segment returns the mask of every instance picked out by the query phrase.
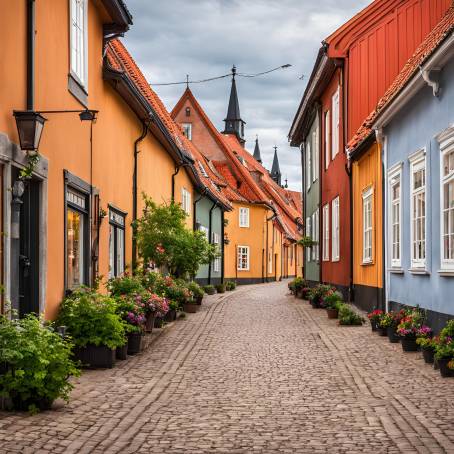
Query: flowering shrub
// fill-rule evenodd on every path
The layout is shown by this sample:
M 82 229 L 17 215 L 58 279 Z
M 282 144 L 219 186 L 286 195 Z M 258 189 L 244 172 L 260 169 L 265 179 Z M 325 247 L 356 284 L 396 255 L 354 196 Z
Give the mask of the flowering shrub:
M 305 281 L 302 277 L 298 277 L 289 282 L 288 286 L 290 290 L 294 293 L 295 293 L 300 290 L 306 285 Z
M 329 309 L 336 309 L 343 300 L 341 293 L 333 289 L 329 289 L 321 298 L 320 302 L 322 307 Z
M 143 326 L 146 321 L 145 313 L 146 309 L 141 295 L 121 295 L 116 298 L 117 304 L 117 312 L 123 321 L 125 326 L 125 330 L 127 333 L 138 332 L 143 332 Z
M 425 337 L 419 336 L 421 337 L 417 337 L 416 342 L 422 349 L 427 350 L 436 350 L 436 349 L 440 342 L 439 336 L 431 337 Z
M 107 283 L 107 288 L 113 297 L 114 296 L 136 294 L 141 293 L 144 289 L 141 281 L 138 277 L 129 275 L 130 274 L 126 272 L 121 276 L 109 279 Z
M 358 326 L 364 324 L 364 319 L 357 313 L 353 310 L 346 304 L 339 304 L 339 325 L 345 325 Z
M 367 314 L 368 319 L 373 322 L 375 322 L 377 323 L 382 315 L 384 314 L 382 310 L 379 310 L 377 309 Z
M 424 325 L 420 327 L 417 333 L 417 337 L 420 338 L 431 338 L 433 335 L 433 329 L 426 325 Z
M 406 311 L 402 309 L 403 310 L 397 311 L 399 312 L 393 311 L 389 311 L 391 312 L 383 313 L 380 317 L 379 315 L 378 324 L 381 328 L 395 327 L 394 328 L 398 327 L 398 326 L 406 315 Z
M 311 302 L 314 303 L 318 304 L 323 305 L 323 297 L 327 295 L 328 295 L 328 293 L 336 291 L 337 290 L 333 287 L 329 285 L 322 284 L 318 284 L 318 285 L 310 289 L 308 296 Z
M 439 342 L 434 350 L 436 351 L 435 356 L 438 359 L 449 359 L 454 358 L 454 320 L 449 320 L 446 325 L 441 331 L 439 337 Z
M 418 333 L 421 328 L 423 320 L 422 314 L 418 310 L 414 310 L 402 318 L 397 328 L 397 334 L 402 337 L 406 337 L 411 338 L 416 337 Z

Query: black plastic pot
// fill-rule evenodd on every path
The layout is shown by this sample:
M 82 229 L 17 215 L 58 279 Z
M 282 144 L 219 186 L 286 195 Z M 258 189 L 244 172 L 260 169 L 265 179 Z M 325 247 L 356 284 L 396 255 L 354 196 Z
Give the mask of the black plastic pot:
M 74 349 L 74 357 L 82 363 L 83 367 L 94 368 L 112 368 L 115 363 L 115 349 L 111 349 L 106 346 L 87 345 L 87 346 Z
M 434 350 L 431 348 L 422 348 L 422 353 L 425 363 L 430 364 L 434 363 Z
M 154 322 L 154 328 L 161 328 L 163 325 L 163 320 L 164 322 L 163 318 L 159 317 L 155 317 Z
M 116 359 L 121 360 L 126 360 L 127 358 L 128 346 L 128 342 L 126 342 L 125 345 L 121 346 L 116 348 Z
M 23 400 L 19 395 L 11 397 L 11 400 L 14 410 L 21 411 L 29 411 L 30 406 L 34 405 L 36 407 L 41 411 L 51 410 L 52 405 L 53 401 L 47 398 L 35 398 L 31 397 L 27 399 Z
M 397 343 L 400 341 L 400 337 L 398 336 L 396 332 L 395 327 L 391 326 L 387 328 L 387 334 L 388 338 L 391 343 Z
M 310 300 L 310 305 L 311 303 L 312 308 L 317 309 L 321 308 L 320 301 L 317 299 L 312 299 L 314 300 Z
M 377 326 L 377 331 L 379 335 L 380 336 L 384 337 L 388 335 L 388 328 L 386 327 Z
M 441 358 L 443 359 L 438 359 L 438 364 L 441 376 L 444 377 L 454 377 L 454 370 L 448 368 L 448 363 L 453 359 L 451 358 Z
M 129 333 L 128 338 L 128 346 L 127 353 L 130 355 L 134 355 L 140 352 L 141 350 L 142 338 L 142 334 L 140 333 Z
M 414 352 L 418 350 L 418 346 L 416 343 L 416 337 L 401 337 L 401 343 L 403 351 L 408 352 Z
M 374 333 L 378 329 L 377 322 L 373 320 L 370 320 L 371 329 Z
M 175 320 L 176 320 L 176 309 L 170 309 L 165 316 L 164 319 L 167 322 L 171 322 Z

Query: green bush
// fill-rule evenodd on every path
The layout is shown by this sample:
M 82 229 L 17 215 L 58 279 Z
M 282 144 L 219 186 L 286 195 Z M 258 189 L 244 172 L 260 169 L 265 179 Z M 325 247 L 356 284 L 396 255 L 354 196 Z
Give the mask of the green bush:
M 216 290 L 214 286 L 212 285 L 206 285 L 205 287 L 204 285 L 204 290 L 208 295 L 212 295 L 216 293 Z
M 306 281 L 301 277 L 296 277 L 296 278 L 289 282 L 288 287 L 291 291 L 295 293 L 300 290 L 304 288 L 306 285 Z
M 224 284 L 219 284 L 215 286 L 217 293 L 221 293 L 219 294 L 225 293 L 226 289 L 226 285 Z
M 361 325 L 364 323 L 364 319 L 357 313 L 353 310 L 346 304 L 338 304 L 339 316 L 339 325 Z
M 236 282 L 232 281 L 227 281 L 225 285 L 227 291 L 231 291 L 235 289 L 236 287 Z
M 11 398 L 14 409 L 27 410 L 33 412 L 50 407 L 53 401 L 58 398 L 68 401 L 70 392 L 74 386 L 68 381 L 69 376 L 80 376 L 80 371 L 71 359 L 72 344 L 60 337 L 53 329 L 52 325 L 45 327 L 39 318 L 30 315 L 23 319 L 10 321 L 4 318 L 0 319 L 0 365 L 6 366 L 6 373 L 0 375 L 0 396 Z
M 112 349 L 125 344 L 125 332 L 124 325 L 120 317 L 116 311 L 116 303 L 113 298 L 99 294 L 89 289 L 81 289 L 76 291 L 62 302 L 59 315 L 56 323 L 66 327 L 76 347 L 83 347 L 87 345 L 106 346 Z
M 338 291 L 328 291 L 323 297 L 323 307 L 327 308 L 328 309 L 338 309 L 339 306 L 343 303 L 343 299 L 342 294 Z
M 107 283 L 107 288 L 113 296 L 125 295 L 138 294 L 143 292 L 144 288 L 141 281 L 139 277 L 128 275 L 130 274 L 126 274 L 122 276 L 110 279 Z
M 449 359 L 454 358 L 454 320 L 449 320 L 444 328 L 440 332 L 437 345 L 435 347 L 435 357 L 438 359 Z
M 193 294 L 193 296 L 195 299 L 203 297 L 205 293 L 202 287 L 195 282 L 193 280 L 191 283 L 190 281 L 187 285 L 188 290 Z

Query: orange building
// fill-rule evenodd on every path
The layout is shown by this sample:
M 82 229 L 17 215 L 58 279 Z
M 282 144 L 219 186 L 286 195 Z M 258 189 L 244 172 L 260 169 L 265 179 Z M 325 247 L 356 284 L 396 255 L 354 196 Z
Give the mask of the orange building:
M 4 297 L 19 313 L 44 312 L 47 318 L 53 318 L 65 293 L 82 284 L 91 285 L 100 277 L 105 278 L 122 273 L 137 257 L 132 237 L 131 222 L 141 214 L 143 192 L 158 202 L 168 202 L 173 198 L 182 205 L 188 215 L 188 225 L 192 227 L 194 219 L 194 200 L 198 191 L 214 199 L 223 209 L 230 209 L 230 202 L 213 187 L 211 178 L 203 176 L 197 164 L 202 157 L 184 145 L 185 139 L 124 48 L 115 37 L 127 31 L 133 20 L 121 0 L 74 0 L 57 2 L 50 0 L 11 2 L 0 0 L 0 22 L 4 36 L 16 36 L 1 46 L 0 135 L 2 210 L 2 280 L 5 290 Z M 13 110 L 20 120 L 31 116 L 34 125 L 45 117 L 39 149 L 40 160 L 31 171 L 31 179 L 20 179 L 22 170 L 29 165 L 34 146 L 29 154 L 25 151 L 26 133 L 40 130 L 27 128 L 28 123 L 22 122 L 16 126 Z M 18 128 L 23 133 L 20 150 Z

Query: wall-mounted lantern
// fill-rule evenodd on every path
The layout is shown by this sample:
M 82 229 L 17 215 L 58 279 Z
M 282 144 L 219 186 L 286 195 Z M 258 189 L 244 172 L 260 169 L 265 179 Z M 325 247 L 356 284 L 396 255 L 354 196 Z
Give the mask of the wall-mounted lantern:
M 21 150 L 34 151 L 38 150 L 41 137 L 45 121 L 48 121 L 39 112 L 31 111 L 15 111 L 13 112 L 16 122 Z

